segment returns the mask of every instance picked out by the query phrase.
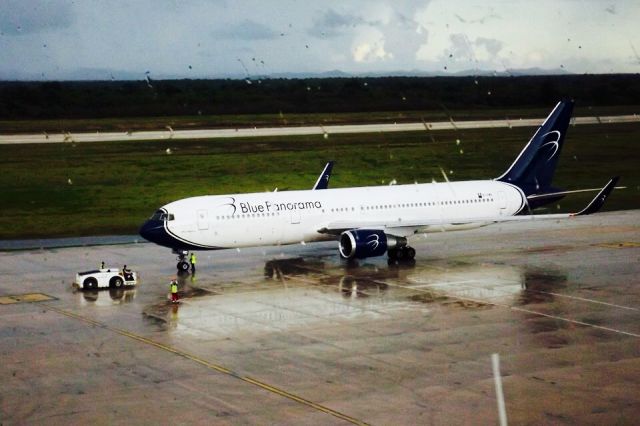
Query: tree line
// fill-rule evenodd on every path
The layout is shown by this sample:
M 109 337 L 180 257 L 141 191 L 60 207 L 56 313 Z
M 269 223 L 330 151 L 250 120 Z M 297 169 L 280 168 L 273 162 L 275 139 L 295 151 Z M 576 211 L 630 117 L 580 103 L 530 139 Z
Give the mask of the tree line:
M 375 77 L 241 80 L 221 79 L 211 80 L 73 81 L 21 82 L 0 82 L 0 119 L 37 119 L 178 116 L 277 113 L 311 113 L 430 110 L 510 107 L 548 107 L 564 96 L 576 99 L 582 106 L 637 105 L 640 99 L 640 74 L 623 74 L 619 75 L 597 75 L 437 77 Z

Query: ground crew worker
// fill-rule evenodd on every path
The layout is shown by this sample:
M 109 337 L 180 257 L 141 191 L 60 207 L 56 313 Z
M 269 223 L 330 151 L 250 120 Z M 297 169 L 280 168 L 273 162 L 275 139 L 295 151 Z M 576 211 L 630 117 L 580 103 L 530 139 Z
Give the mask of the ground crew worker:
M 104 269 L 105 267 L 105 263 L 103 260 L 101 263 L 100 269 Z
M 132 280 L 131 272 L 132 272 L 129 268 L 128 270 L 126 263 L 123 267 L 122 272 L 125 279 L 126 280 Z
M 178 287 L 177 282 L 176 280 L 172 280 L 170 284 L 171 298 L 171 302 L 173 303 L 177 303 L 178 301 Z
M 195 275 L 196 269 L 196 257 L 195 253 L 192 252 L 190 256 L 190 261 L 192 273 L 194 273 Z

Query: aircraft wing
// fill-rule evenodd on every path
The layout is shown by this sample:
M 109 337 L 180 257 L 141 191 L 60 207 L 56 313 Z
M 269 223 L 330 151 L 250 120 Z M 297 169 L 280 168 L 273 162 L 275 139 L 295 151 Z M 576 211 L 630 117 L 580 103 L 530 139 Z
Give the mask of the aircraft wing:
M 321 228 L 317 232 L 333 235 L 338 235 L 345 231 L 353 229 L 371 229 L 382 230 L 396 236 L 407 236 L 418 233 L 462 229 L 466 226 L 471 227 L 485 226 L 491 224 L 505 222 L 563 219 L 596 213 L 603 205 L 615 186 L 619 178 L 617 176 L 612 178 L 600 191 L 592 201 L 582 210 L 576 213 L 506 216 L 481 217 L 483 216 L 465 218 L 463 222 L 454 222 L 444 219 L 430 219 L 410 221 L 403 221 L 399 219 L 394 221 L 334 221 Z

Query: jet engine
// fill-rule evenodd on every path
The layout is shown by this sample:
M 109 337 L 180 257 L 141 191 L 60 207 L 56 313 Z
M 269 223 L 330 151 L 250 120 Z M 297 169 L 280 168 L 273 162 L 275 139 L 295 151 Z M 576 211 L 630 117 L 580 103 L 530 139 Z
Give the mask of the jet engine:
M 359 229 L 346 231 L 341 234 L 339 244 L 339 250 L 342 257 L 346 259 L 374 257 L 384 255 L 389 250 L 395 250 L 407 246 L 407 239 L 403 237 L 398 237 L 391 235 L 385 234 L 385 232 L 380 230 L 373 230 Z

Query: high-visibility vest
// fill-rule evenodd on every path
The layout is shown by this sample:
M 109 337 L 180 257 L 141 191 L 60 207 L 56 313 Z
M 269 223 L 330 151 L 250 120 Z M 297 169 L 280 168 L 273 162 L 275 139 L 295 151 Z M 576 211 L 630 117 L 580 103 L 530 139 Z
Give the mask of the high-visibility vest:
M 177 284 L 172 284 L 171 287 L 171 293 L 174 294 L 178 292 L 178 288 Z
M 192 253 L 190 257 L 190 263 L 195 264 L 196 264 L 196 258 L 195 254 Z

